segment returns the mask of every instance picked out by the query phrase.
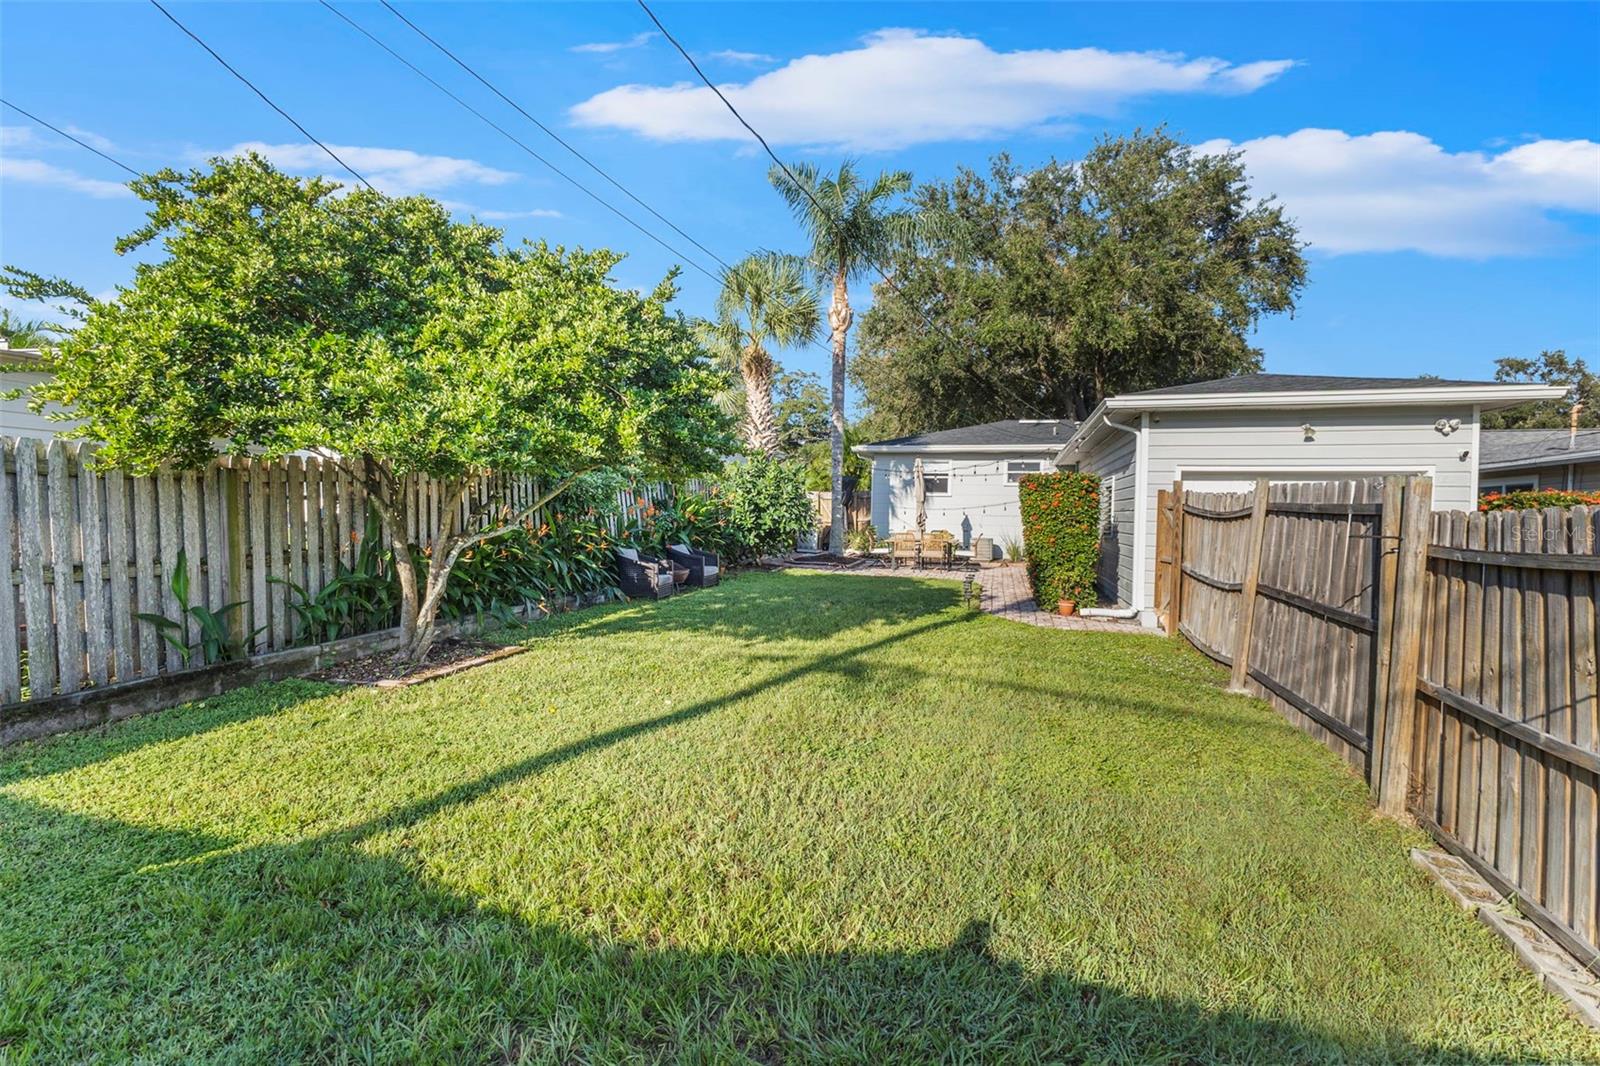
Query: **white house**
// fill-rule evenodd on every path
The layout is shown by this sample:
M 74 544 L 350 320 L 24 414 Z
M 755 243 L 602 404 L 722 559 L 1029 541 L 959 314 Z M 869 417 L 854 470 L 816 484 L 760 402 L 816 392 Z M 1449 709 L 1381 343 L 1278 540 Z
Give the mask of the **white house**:
M 978 537 L 990 537 L 997 548 L 1008 538 L 1022 539 L 1017 484 L 1023 474 L 1054 470 L 1054 458 L 1075 431 L 1076 423 L 1063 420 L 1009 420 L 885 440 L 857 446 L 854 451 L 872 460 L 871 491 L 872 524 L 880 535 L 916 528 L 915 461 L 922 460 L 926 490 L 927 530 L 950 530 L 966 545 Z
M 1103 401 L 1054 456 L 1057 467 L 1099 474 L 1103 480 L 1102 572 L 1097 591 L 1104 602 L 1139 608 L 1146 624 L 1154 624 L 1155 516 L 1158 492 L 1181 480 L 1187 489 L 1240 492 L 1257 480 L 1306 481 L 1418 473 L 1433 477 L 1435 509 L 1474 509 L 1479 492 L 1480 412 L 1564 394 L 1561 386 L 1411 379 L 1255 374 L 1116 396 Z
M 77 422 L 51 421 L 47 416 L 61 408 L 50 404 L 43 413 L 35 414 L 28 409 L 28 400 L 25 394 L 14 399 L 7 398 L 5 394 L 30 387 L 48 379 L 51 374 L 44 368 L 43 353 L 36 349 L 19 349 L 7 347 L 0 337 L 0 436 L 28 436 L 48 441 Z

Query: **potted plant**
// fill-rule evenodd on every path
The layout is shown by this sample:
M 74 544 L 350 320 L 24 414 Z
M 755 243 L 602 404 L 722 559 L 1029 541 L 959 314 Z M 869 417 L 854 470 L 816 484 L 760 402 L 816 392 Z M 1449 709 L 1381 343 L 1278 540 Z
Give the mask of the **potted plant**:
M 1076 613 L 1077 605 L 1075 600 L 1063 597 L 1058 602 L 1058 611 L 1061 616 L 1071 616 Z

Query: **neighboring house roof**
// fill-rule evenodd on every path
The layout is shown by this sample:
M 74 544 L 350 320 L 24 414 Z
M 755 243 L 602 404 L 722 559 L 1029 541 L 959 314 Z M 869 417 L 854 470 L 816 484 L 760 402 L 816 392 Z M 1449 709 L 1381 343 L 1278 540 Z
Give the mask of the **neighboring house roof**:
M 1512 429 L 1508 430 L 1484 430 L 1480 432 L 1480 469 L 1502 470 L 1583 462 L 1600 461 L 1600 429 L 1580 429 L 1574 437 L 1569 429 Z
M 1081 424 L 1056 459 L 1058 464 L 1071 462 L 1067 452 L 1077 449 L 1109 424 L 1128 422 L 1139 413 L 1178 409 L 1309 408 L 1422 405 L 1443 403 L 1475 405 L 1481 409 L 1494 409 L 1542 399 L 1555 399 L 1567 393 L 1565 386 L 1419 378 L 1388 378 L 1269 374 L 1263 373 L 1231 377 L 1109 397 Z
M 947 430 L 935 431 L 857 445 L 853 450 L 860 454 L 928 452 L 1034 452 L 1053 453 L 1072 436 L 1077 424 L 1070 420 L 1004 420 Z
M 35 368 L 44 361 L 43 351 L 37 349 L 19 349 L 7 347 L 0 345 L 0 366 L 8 366 L 30 368 Z

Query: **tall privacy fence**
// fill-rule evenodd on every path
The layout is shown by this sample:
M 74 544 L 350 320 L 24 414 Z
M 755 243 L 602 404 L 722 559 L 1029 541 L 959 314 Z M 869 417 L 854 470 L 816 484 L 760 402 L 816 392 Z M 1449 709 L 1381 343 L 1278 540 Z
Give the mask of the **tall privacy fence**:
M 95 467 L 92 446 L 77 442 L 0 437 L 0 569 L 7 581 L 0 593 L 0 719 L 10 705 L 185 669 L 183 659 L 139 613 L 184 620 L 186 644 L 200 640 L 192 618 L 186 618 L 171 583 L 181 557 L 187 572 L 190 602 L 217 611 L 228 603 L 243 602 L 228 618 L 257 654 L 288 648 L 301 639 L 287 581 L 314 597 L 335 576 L 338 565 L 353 566 L 369 523 L 359 461 L 346 464 L 297 455 L 274 461 L 221 457 L 202 470 L 164 471 L 146 478 Z M 525 474 L 477 477 L 460 504 L 457 529 L 470 520 L 488 520 L 501 504 L 518 510 L 538 498 L 538 479 Z M 442 483 L 414 475 L 400 482 L 409 499 L 407 539 L 427 546 L 437 537 L 447 504 Z M 634 510 L 666 497 L 669 487 L 655 483 L 619 493 L 617 511 L 606 519 L 616 534 Z
M 1465 860 L 1586 965 L 1600 973 L 1600 888 L 1597 884 L 1600 812 L 1600 719 L 1597 715 L 1596 593 L 1600 591 L 1600 508 L 1478 513 L 1431 511 L 1432 484 L 1426 477 L 1258 486 L 1250 493 L 1163 492 L 1158 505 L 1157 605 L 1165 626 L 1231 669 L 1233 685 L 1263 696 L 1290 720 L 1337 752 L 1366 778 L 1385 813 L 1409 813 L 1444 846 Z

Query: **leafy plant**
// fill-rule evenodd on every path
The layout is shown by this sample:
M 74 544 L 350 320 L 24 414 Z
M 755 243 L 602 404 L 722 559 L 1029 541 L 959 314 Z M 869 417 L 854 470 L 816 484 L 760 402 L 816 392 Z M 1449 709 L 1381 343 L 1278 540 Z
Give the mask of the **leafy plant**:
M 1061 599 L 1070 599 L 1082 604 L 1094 603 L 1093 587 L 1099 560 L 1099 531 L 1100 479 L 1094 475 L 1078 472 L 1060 472 L 1024 475 L 1018 487 L 1030 582 L 1038 604 L 1048 610 Z
M 1022 562 L 1026 556 L 1025 542 L 1019 537 L 1008 536 L 1001 539 L 1001 546 L 1006 559 L 1013 562 Z
M 812 529 L 815 515 L 811 500 L 804 487 L 804 470 L 799 464 L 759 457 L 753 457 L 732 467 L 723 483 L 734 559 L 753 560 L 761 555 L 790 551 L 799 536 Z
M 231 613 L 244 605 L 245 601 L 235 601 L 212 611 L 202 604 L 192 604 L 189 599 L 190 590 L 186 552 L 182 548 L 177 553 L 175 569 L 169 585 L 180 608 L 179 619 L 172 619 L 160 614 L 141 612 L 136 614 L 137 618 L 155 626 L 163 640 L 176 649 L 185 665 L 189 663 L 195 647 L 190 646 L 185 639 L 185 618 L 193 618 L 200 638 L 197 646 L 205 664 L 244 659 L 249 641 L 266 627 L 260 627 L 243 637 L 234 637 L 226 619 Z
M 875 529 L 871 525 L 860 527 L 846 534 L 846 547 L 852 549 L 867 553 L 877 546 L 877 538 Z
M 1600 506 L 1600 493 L 1547 489 L 1543 490 L 1525 490 L 1506 493 L 1484 493 L 1479 500 L 1478 509 L 1482 512 L 1506 510 L 1519 510 L 1542 509 L 1548 507 L 1568 508 L 1576 506 Z
M 341 559 L 336 565 L 335 576 L 312 597 L 303 586 L 288 579 L 273 577 L 268 580 L 284 584 L 298 596 L 298 602 L 291 600 L 288 604 L 299 620 L 299 639 L 307 643 L 318 643 L 386 628 L 394 623 L 399 602 L 398 585 L 392 567 L 391 553 L 381 548 L 381 526 L 377 516 L 370 512 L 354 565 L 346 566 Z
M 619 595 L 613 567 L 613 550 L 617 542 L 598 514 L 587 510 L 578 514 L 558 511 L 536 525 L 532 518 L 492 539 L 473 546 L 462 554 L 440 606 L 442 616 L 450 619 L 486 614 L 507 621 L 513 609 L 531 603 L 547 607 L 552 599 L 577 598 L 608 600 Z M 420 569 L 426 559 L 417 562 Z

